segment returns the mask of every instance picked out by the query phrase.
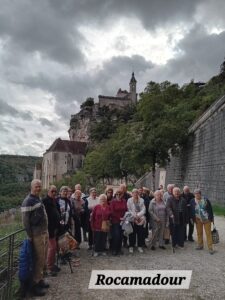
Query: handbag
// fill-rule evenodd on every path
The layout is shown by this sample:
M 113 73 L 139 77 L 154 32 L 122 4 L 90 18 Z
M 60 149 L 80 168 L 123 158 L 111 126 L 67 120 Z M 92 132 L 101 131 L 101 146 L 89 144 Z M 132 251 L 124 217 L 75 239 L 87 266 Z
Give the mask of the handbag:
M 164 240 L 169 240 L 170 238 L 170 229 L 167 227 L 165 227 L 163 237 Z
M 101 230 L 104 232 L 109 232 L 110 230 L 110 221 L 108 220 L 104 220 L 102 221 Z
M 219 234 L 218 230 L 217 230 L 215 225 L 213 223 L 213 230 L 211 231 L 212 239 L 213 244 L 218 244 L 219 242 Z
M 69 252 L 75 250 L 78 244 L 76 240 L 67 232 L 66 233 L 60 236 L 59 235 L 58 241 L 58 245 L 60 253 L 64 254 Z

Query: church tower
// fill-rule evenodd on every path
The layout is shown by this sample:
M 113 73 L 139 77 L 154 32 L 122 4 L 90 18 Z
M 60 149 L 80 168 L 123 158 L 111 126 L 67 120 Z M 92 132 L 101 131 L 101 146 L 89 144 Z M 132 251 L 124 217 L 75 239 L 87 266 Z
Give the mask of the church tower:
M 136 86 L 137 81 L 136 80 L 134 76 L 134 72 L 133 71 L 132 76 L 129 84 L 130 88 L 130 96 L 133 104 L 136 104 L 137 103 L 137 99 Z

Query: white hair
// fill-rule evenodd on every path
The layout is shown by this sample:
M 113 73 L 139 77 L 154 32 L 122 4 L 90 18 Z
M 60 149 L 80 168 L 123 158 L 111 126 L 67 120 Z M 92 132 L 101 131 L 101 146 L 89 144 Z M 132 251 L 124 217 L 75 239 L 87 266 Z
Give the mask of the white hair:
M 37 183 L 41 185 L 41 180 L 37 179 L 33 179 L 31 182 L 31 188 L 33 188 Z

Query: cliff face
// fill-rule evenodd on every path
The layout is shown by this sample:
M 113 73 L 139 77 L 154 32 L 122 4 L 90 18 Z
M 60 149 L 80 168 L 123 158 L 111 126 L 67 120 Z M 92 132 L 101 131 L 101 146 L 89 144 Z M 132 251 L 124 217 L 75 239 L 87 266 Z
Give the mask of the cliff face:
M 74 115 L 71 115 L 70 126 L 69 130 L 68 131 L 70 140 L 72 141 L 89 142 L 90 131 L 92 123 L 97 122 L 98 114 L 99 110 L 99 106 L 97 103 L 92 106 L 88 106 L 83 108 L 80 112 Z

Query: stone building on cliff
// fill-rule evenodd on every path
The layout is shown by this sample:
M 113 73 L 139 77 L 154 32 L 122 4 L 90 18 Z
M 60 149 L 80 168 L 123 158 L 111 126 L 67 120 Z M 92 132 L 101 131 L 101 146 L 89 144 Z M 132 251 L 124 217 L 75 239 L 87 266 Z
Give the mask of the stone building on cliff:
M 82 167 L 83 161 L 85 156 L 87 143 L 89 142 L 90 127 L 93 122 L 98 122 L 100 116 L 99 111 L 105 106 L 110 109 L 125 109 L 127 106 L 136 104 L 137 100 L 136 86 L 137 82 L 133 72 L 129 85 L 129 91 L 119 89 L 115 97 L 113 96 L 105 96 L 99 95 L 99 102 L 92 105 L 84 106 L 79 113 L 71 116 L 70 127 L 68 131 L 70 140 L 61 140 L 60 138 L 56 139 L 43 155 L 42 166 L 35 166 L 34 173 L 34 178 L 41 179 L 43 188 L 47 189 L 50 185 L 60 180 L 64 177 L 72 174 Z
M 89 142 L 90 127 L 93 122 L 98 122 L 99 116 L 99 110 L 105 106 L 112 110 L 113 109 L 124 109 L 128 106 L 135 105 L 137 102 L 137 83 L 133 71 L 129 84 L 129 93 L 127 90 L 123 90 L 119 89 L 116 96 L 110 96 L 98 95 L 99 102 L 94 104 L 93 106 L 89 106 L 85 107 L 78 113 L 74 115 L 71 115 L 70 126 L 68 131 L 70 140 L 72 141 Z

